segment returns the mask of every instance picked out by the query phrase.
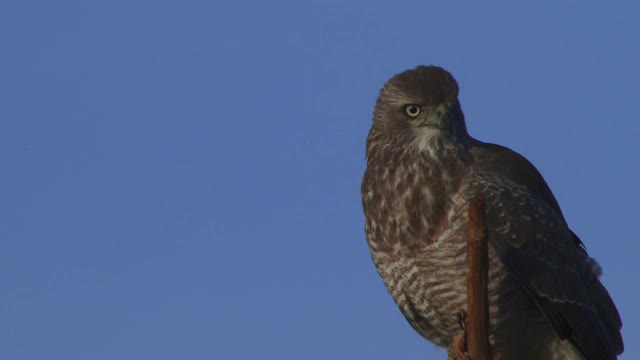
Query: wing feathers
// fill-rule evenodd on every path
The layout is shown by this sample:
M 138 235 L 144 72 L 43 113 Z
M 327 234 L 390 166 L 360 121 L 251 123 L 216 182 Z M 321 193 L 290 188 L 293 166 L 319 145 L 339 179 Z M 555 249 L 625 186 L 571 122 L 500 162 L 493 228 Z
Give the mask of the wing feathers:
M 599 267 L 586 253 L 558 213 L 559 209 L 552 207 L 509 179 L 482 169 L 475 169 L 469 189 L 471 195 L 483 191 L 488 202 L 487 221 L 490 232 L 490 242 L 508 271 L 545 315 L 561 338 L 569 341 L 590 360 L 614 360 L 623 347 L 620 332 L 621 322 L 614 304 L 598 279 Z

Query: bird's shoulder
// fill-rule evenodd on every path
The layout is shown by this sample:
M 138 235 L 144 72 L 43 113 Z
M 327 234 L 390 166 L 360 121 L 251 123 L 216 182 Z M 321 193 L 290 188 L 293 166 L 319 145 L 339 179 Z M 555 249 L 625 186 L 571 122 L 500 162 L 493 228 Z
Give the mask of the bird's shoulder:
M 474 166 L 484 171 L 493 173 L 498 176 L 505 178 L 517 185 L 524 188 L 532 195 L 538 198 L 544 202 L 563 217 L 560 207 L 556 199 L 543 176 L 533 164 L 521 154 L 507 147 L 495 144 L 482 142 L 478 140 L 473 139 L 469 147 L 469 151 L 473 159 Z

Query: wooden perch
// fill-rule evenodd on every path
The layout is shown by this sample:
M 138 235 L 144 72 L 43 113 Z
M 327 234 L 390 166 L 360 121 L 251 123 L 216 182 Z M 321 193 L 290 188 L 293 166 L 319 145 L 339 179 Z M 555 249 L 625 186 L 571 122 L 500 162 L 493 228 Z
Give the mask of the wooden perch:
M 489 322 L 488 277 L 489 262 L 488 257 L 488 231 L 486 225 L 486 213 L 484 197 L 481 193 L 470 203 L 468 214 L 467 249 L 467 313 L 462 312 L 460 316 L 464 325 L 464 333 L 457 337 L 449 355 L 449 359 L 497 360 L 498 356 L 489 343 Z

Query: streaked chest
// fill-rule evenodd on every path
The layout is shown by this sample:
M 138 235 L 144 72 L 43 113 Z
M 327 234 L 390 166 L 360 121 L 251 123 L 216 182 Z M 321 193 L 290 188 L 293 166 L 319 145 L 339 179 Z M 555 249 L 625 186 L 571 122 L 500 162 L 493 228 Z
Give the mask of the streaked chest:
M 464 162 L 456 157 L 434 159 L 427 156 L 410 158 L 400 158 L 393 162 L 389 161 L 378 163 L 374 161 L 369 163 L 362 184 L 362 198 L 366 221 L 366 234 L 371 248 L 389 248 L 399 243 L 409 248 L 437 242 L 456 230 L 465 219 L 458 219 L 461 210 L 466 204 L 460 192 L 461 186 L 466 170 Z

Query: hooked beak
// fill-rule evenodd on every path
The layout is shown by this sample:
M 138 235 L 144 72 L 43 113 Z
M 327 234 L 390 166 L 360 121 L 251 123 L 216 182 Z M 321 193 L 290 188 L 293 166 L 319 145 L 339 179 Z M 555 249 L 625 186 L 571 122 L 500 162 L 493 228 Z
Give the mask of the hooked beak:
M 441 104 L 427 114 L 425 121 L 420 124 L 419 127 L 424 127 L 438 129 L 447 129 L 451 127 L 451 122 L 449 118 L 449 114 L 452 106 L 448 104 Z

